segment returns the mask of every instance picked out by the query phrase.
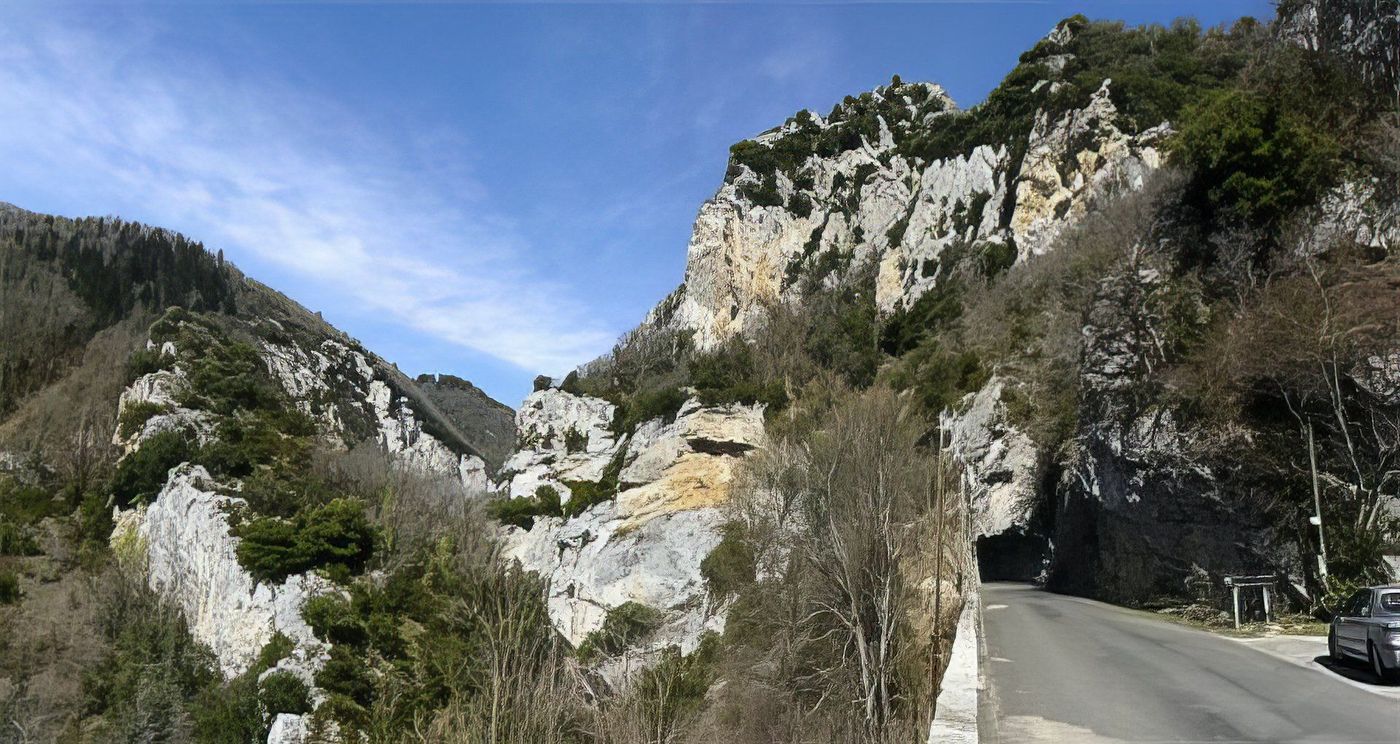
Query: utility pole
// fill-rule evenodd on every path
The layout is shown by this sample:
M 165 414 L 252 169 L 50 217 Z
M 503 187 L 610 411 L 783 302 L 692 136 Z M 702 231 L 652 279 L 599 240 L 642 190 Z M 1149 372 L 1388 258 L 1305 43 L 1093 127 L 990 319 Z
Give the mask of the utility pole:
M 1318 544 L 1319 548 L 1318 561 L 1319 576 L 1324 592 L 1328 589 L 1328 580 L 1326 550 L 1322 517 L 1319 481 L 1316 460 L 1315 446 L 1312 422 L 1309 419 L 1307 428 L 1308 434 L 1310 467 L 1311 471 L 1315 513 L 1308 521 L 1318 528 Z
M 944 431 L 940 420 L 936 458 L 934 500 L 936 532 L 935 545 L 935 589 L 932 631 L 930 642 L 930 694 L 938 687 L 938 674 L 942 655 L 940 650 L 941 634 L 941 593 L 943 562 L 944 509 L 945 505 L 943 471 L 945 462 L 944 441 Z

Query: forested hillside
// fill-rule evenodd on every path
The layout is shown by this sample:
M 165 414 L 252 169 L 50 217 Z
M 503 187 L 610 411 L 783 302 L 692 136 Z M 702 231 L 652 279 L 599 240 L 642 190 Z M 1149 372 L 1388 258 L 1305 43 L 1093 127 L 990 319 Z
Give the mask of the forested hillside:
M 510 411 L 462 379 L 424 379 L 433 395 L 295 302 L 244 276 L 217 254 L 177 234 L 111 218 L 68 219 L 36 214 L 6 205 L 0 212 L 0 578 L 0 711 L 8 725 L 0 740 L 35 741 L 263 741 L 271 724 L 258 709 L 258 679 L 223 684 L 228 668 L 191 605 L 181 603 L 175 588 L 192 577 L 175 568 L 163 575 L 159 556 L 144 554 L 152 539 L 115 540 L 114 519 L 143 514 L 183 481 L 171 471 L 192 468 L 219 483 L 218 492 L 247 505 L 240 554 L 262 582 L 329 566 L 358 573 L 377 548 L 380 524 L 408 508 L 419 521 L 452 503 L 460 516 L 466 494 L 479 491 L 514 437 Z M 265 604 L 249 589 L 223 584 L 209 610 L 243 632 L 260 633 L 257 616 L 236 613 Z M 173 556 L 194 557 L 230 544 L 210 542 L 193 512 L 183 512 L 170 524 Z M 263 685 L 272 709 L 305 705 L 304 683 L 284 674 Z M 267 643 L 284 656 L 295 650 L 279 635 Z M 374 525 L 367 521 L 363 505 L 374 502 L 381 512 Z M 183 568 L 209 577 L 209 565 Z M 267 655 L 254 663 L 269 667 L 278 660 Z M 416 494 L 428 504 L 400 505 Z M 232 530 L 220 515 L 216 532 Z

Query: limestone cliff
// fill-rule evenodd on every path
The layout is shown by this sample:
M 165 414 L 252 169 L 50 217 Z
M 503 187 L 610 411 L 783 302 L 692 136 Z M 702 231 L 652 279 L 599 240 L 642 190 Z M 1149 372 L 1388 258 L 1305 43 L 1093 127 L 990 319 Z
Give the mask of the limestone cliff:
M 955 105 L 937 85 L 900 84 L 878 88 L 857 102 L 838 105 L 828 118 L 805 112 L 783 126 L 738 146 L 724 185 L 701 208 L 688 249 L 684 284 L 650 313 L 647 324 L 692 332 L 701 350 L 755 328 L 770 303 L 800 301 L 803 286 L 830 285 L 856 275 L 862 266 L 876 267 L 875 304 L 884 315 L 909 306 L 939 281 L 940 257 L 954 247 L 1006 253 L 1010 259 L 1045 252 L 1059 232 L 1079 218 L 1095 200 L 1119 189 L 1140 187 L 1145 174 L 1161 165 L 1160 141 L 1171 131 L 1165 123 L 1137 133 L 1126 131 L 1110 95 L 1112 80 L 1105 80 L 1086 106 L 1054 116 L 1041 111 L 1024 140 L 1012 146 L 985 144 L 930 162 L 903 156 L 895 134 L 935 128 Z M 809 141 L 832 131 L 848 132 L 860 104 L 899 112 L 907 118 L 892 130 L 881 113 L 876 130 L 857 134 L 858 145 L 827 157 L 806 150 Z M 743 155 L 759 148 L 782 150 L 798 140 L 789 170 L 763 173 L 767 161 L 748 162 Z
M 607 481 L 612 497 L 570 517 L 539 516 L 530 529 L 506 528 L 507 555 L 551 580 L 549 607 L 555 626 L 575 646 L 601 627 L 608 612 L 631 601 L 661 611 L 664 622 L 637 651 L 644 653 L 676 644 L 689 653 L 706 630 L 723 630 L 723 616 L 710 598 L 699 565 L 719 541 L 730 481 L 744 454 L 763 444 L 762 408 L 749 406 L 706 407 L 691 399 L 671 421 L 652 419 L 630 434 L 616 434 L 609 429 L 614 407 L 605 401 L 549 388 L 528 396 L 516 416 L 523 446 L 507 462 L 502 489 L 515 498 L 529 497 L 542 487 L 556 488 L 569 504 L 571 483 Z
M 1105 68 L 1082 60 L 1086 21 L 1072 19 L 1060 24 L 1028 53 L 1000 90 L 974 112 L 960 112 L 939 85 L 898 81 L 844 101 L 825 116 L 807 111 L 733 148 L 724 183 L 699 210 L 688 246 L 684 282 L 651 311 L 633 338 L 672 332 L 701 352 L 719 350 L 729 338 L 755 338 L 774 307 L 800 308 L 807 298 L 841 287 L 858 289 L 881 318 L 897 317 L 950 279 L 952 269 L 972 262 L 989 275 L 1054 250 L 1058 240 L 1097 208 L 1142 188 L 1165 163 L 1174 123 L 1117 87 Z M 1166 269 L 1106 265 L 1080 330 L 1078 427 L 1065 442 L 1036 441 L 1009 410 L 1008 398 L 1022 394 L 1015 359 L 946 411 L 942 424 L 965 473 L 987 576 L 1047 579 L 1055 588 L 1130 602 L 1185 593 L 1194 576 L 1275 570 L 1302 582 L 1295 536 L 1276 534 L 1225 484 L 1224 469 L 1194 460 L 1193 445 L 1201 436 L 1168 405 L 1143 410 L 1128 402 L 1124 333 L 1122 276 L 1172 292 Z M 555 406 L 535 397 L 523 407 L 520 429 L 547 440 L 575 426 L 588 431 L 586 451 L 530 448 L 515 455 L 511 495 L 525 498 L 538 487 L 596 475 L 613 456 L 625 453 L 628 472 L 682 467 L 686 455 L 663 449 L 645 457 L 604 429 L 613 412 L 605 401 Z M 1392 254 L 1400 242 L 1400 204 L 1377 178 L 1353 171 L 1303 212 L 1288 240 L 1295 256 L 1313 255 L 1321 246 L 1348 243 Z M 588 523 L 546 520 L 525 542 L 533 566 L 548 566 L 558 586 L 569 587 L 555 619 L 573 638 L 597 625 L 604 611 L 625 595 L 600 602 L 574 596 L 576 579 L 593 575 L 595 567 L 573 562 L 612 520 L 628 517 L 626 490 Z M 645 531 L 628 553 L 670 555 L 667 537 Z M 640 582 L 647 567 L 627 569 Z M 638 490 L 666 490 L 654 481 Z M 690 541 L 691 526 L 675 528 Z

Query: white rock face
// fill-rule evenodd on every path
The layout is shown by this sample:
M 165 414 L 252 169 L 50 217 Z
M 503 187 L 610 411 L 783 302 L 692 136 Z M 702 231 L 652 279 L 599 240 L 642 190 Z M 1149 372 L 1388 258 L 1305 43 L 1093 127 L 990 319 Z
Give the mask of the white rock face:
M 1133 136 L 1119 129 L 1120 115 L 1109 96 L 1110 81 L 1105 81 L 1086 106 L 1052 121 L 1043 113 L 1037 117 L 1020 163 L 1013 163 L 1007 147 L 986 145 L 930 163 L 912 162 L 897 152 L 882 119 L 881 137 L 828 159 L 811 155 L 803 167 L 812 184 L 799 190 L 781 171 L 776 177 L 777 190 L 786 204 L 800 192 L 814 207 L 803 217 L 784 206 L 757 206 L 744 193 L 760 179 L 745 166 L 700 208 L 689 244 L 684 285 L 650 312 L 644 326 L 692 332 L 695 346 L 706 351 L 734 336 L 752 333 L 761 326 L 766 306 L 801 300 L 801 275 L 815 272 L 821 257 L 836 252 L 844 269 L 821 280 L 828 285 L 873 264 L 876 271 L 876 307 L 885 315 L 910 305 L 939 282 L 939 258 L 951 248 L 1006 251 L 1014 244 L 1018 258 L 1044 253 L 1063 230 L 1083 216 L 1093 202 L 1115 191 L 1140 188 L 1147 175 L 1161 165 L 1160 141 L 1171 132 L 1166 123 Z M 770 144 L 798 131 L 792 124 L 753 139 Z M 824 119 L 813 117 L 820 129 L 832 125 Z M 950 110 L 954 104 L 937 88 Z M 937 114 L 924 125 L 935 128 Z
M 1110 81 L 1106 79 L 1085 108 L 1067 113 L 1052 125 L 1043 112 L 1037 116 L 1017 183 L 1015 209 L 1011 221 L 1011 229 L 1021 256 L 1041 254 L 1049 250 L 1054 239 L 1063 229 L 1079 220 L 1096 199 L 1115 190 L 1135 190 L 1141 187 L 1146 176 L 1161 165 L 1161 156 L 1156 147 L 1172 131 L 1165 123 L 1135 136 L 1128 136 L 1117 128 L 1118 111 L 1109 98 Z
M 138 430 L 123 438 L 119 428 L 113 431 L 112 443 L 121 447 L 124 454 L 136 451 L 142 443 L 163 431 L 184 431 L 192 433 L 200 445 L 207 443 L 213 434 L 214 422 L 207 413 L 179 406 L 179 401 L 188 388 L 188 381 L 183 370 L 177 365 L 169 369 L 162 369 L 139 377 L 121 393 L 118 404 L 118 420 L 132 405 L 147 404 L 158 406 L 162 409 L 148 418 Z M 168 342 L 164 345 L 170 348 L 173 356 L 173 345 Z
M 277 715 L 270 728 L 266 744 L 301 744 L 307 740 L 308 732 L 307 722 L 305 716 L 283 713 Z
M 964 410 L 950 415 L 940 423 L 950 433 L 951 449 L 955 457 L 963 466 L 973 508 L 973 523 L 975 535 L 981 538 L 996 535 L 1027 526 L 1034 506 L 1039 475 L 1037 448 L 1031 439 L 1007 423 L 1005 408 L 1001 401 L 1005 382 L 994 376 L 981 390 L 974 394 Z
M 723 616 L 711 601 L 698 568 L 719 541 L 731 479 L 744 454 L 764 444 L 762 408 L 742 406 L 706 408 L 691 400 L 670 424 L 659 419 L 642 424 L 630 439 L 616 440 L 606 428 L 614 408 L 603 401 L 549 389 L 532 394 L 521 407 L 516 419 L 523 438 L 534 443 L 507 462 L 507 472 L 517 472 L 506 488 L 515 497 L 530 496 L 539 484 L 554 484 L 565 493 L 561 480 L 590 480 L 577 476 L 602 472 L 614 458 L 621 457 L 620 490 L 615 500 L 598 504 L 574 519 L 538 518 L 531 530 L 505 529 L 506 552 L 526 568 L 550 579 L 549 612 L 556 627 L 575 646 L 602 625 L 608 611 L 631 600 L 664 611 L 665 625 L 638 649 L 642 652 L 674 645 L 689 653 L 706 630 L 722 631 Z M 560 431 L 589 432 L 588 446 L 568 454 Z
M 1348 181 L 1334 188 L 1323 197 L 1309 223 L 1310 229 L 1299 237 L 1295 250 L 1304 253 L 1341 242 L 1352 242 L 1358 245 L 1392 251 L 1400 248 L 1400 202 L 1377 198 L 1377 184 L 1373 181 Z
M 279 666 L 308 676 L 323 662 L 326 649 L 301 618 L 301 607 L 308 598 L 334 589 L 327 581 L 312 575 L 292 576 L 282 585 L 257 584 L 238 564 L 235 551 L 239 539 L 229 534 L 225 509 L 242 501 L 215 493 L 208 473 L 202 467 L 185 465 L 172 471 L 166 486 L 145 511 L 122 514 L 113 537 L 114 544 L 135 537 L 146 544 L 148 584 L 155 590 L 176 602 L 183 612 L 194 638 L 212 649 L 226 678 L 245 672 L 271 637 L 279 632 L 289 637 L 297 647 L 292 659 Z
M 522 403 L 516 414 L 518 448 L 505 463 L 502 472 L 512 498 L 530 497 L 542 486 L 554 486 L 566 503 L 571 494 L 564 480 L 598 482 L 617 451 L 620 443 L 609 428 L 615 412 L 615 406 L 601 399 L 571 394 L 558 389 L 552 388 L 531 393 Z
M 301 411 L 315 419 L 323 432 L 344 436 L 346 427 L 345 418 L 351 415 L 367 415 L 376 427 L 376 437 L 380 446 L 398 462 L 421 472 L 454 478 L 461 482 L 466 493 L 484 493 L 489 487 L 485 463 L 474 455 L 458 455 L 436 438 L 425 432 L 406 398 L 395 395 L 389 384 L 376 376 L 375 370 L 364 354 L 332 339 L 323 340 L 319 349 L 308 352 L 297 345 L 260 341 L 262 356 L 270 372 Z M 338 391 L 346 401 L 339 404 L 329 402 Z M 360 411 L 341 411 L 341 405 L 362 406 Z
M 537 571 L 550 579 L 549 613 L 556 627 L 574 646 L 580 644 L 588 634 L 600 628 L 609 610 L 632 600 L 666 612 L 669 620 L 648 645 L 679 645 L 684 653 L 692 651 L 704 629 L 723 630 L 723 619 L 713 612 L 698 566 L 719 541 L 719 528 L 725 517 L 718 507 L 706 507 L 658 515 L 635 525 L 619 513 L 619 505 L 611 502 L 598 505 L 576 519 L 543 518 L 529 531 L 512 529 L 508 536 L 508 554 L 528 570 Z

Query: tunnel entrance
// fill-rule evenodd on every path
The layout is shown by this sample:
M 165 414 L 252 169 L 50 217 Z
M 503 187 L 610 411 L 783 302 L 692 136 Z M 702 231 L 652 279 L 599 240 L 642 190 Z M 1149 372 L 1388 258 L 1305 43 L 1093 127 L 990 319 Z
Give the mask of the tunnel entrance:
M 1031 581 L 1041 578 L 1048 563 L 1050 545 L 1048 540 L 1039 534 L 1009 531 L 996 535 L 978 538 L 976 545 L 980 578 L 984 581 Z

